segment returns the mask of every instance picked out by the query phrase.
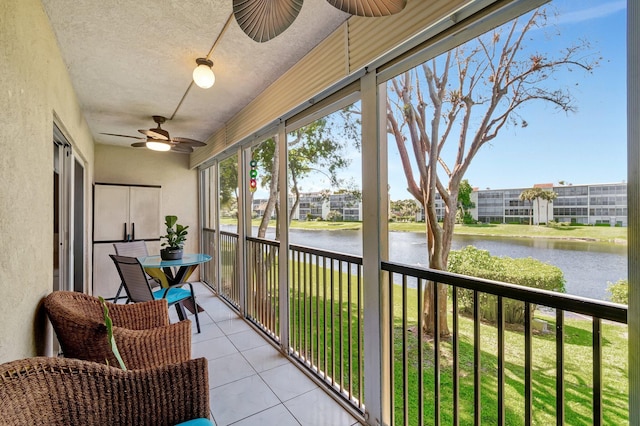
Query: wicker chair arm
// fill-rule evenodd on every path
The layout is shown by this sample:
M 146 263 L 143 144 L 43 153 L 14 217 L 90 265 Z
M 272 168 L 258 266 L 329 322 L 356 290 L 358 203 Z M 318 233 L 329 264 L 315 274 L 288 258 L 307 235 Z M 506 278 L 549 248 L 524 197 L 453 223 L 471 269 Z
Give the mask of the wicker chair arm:
M 120 353 L 127 368 L 132 370 L 150 368 L 160 365 L 171 364 L 185 361 L 191 359 L 191 340 L 192 332 L 191 321 L 185 320 L 177 323 L 146 330 L 132 330 L 118 327 L 114 327 L 113 334 Z M 113 354 L 109 353 L 109 365 L 118 366 L 117 362 Z
M 100 364 L 73 359 L 38 357 L 9 362 L 0 366 L 0 418 L 3 423 L 20 426 L 25 425 L 44 424 L 56 426 L 73 424 L 94 425 L 172 425 L 192 419 L 210 417 L 207 359 L 202 358 L 144 370 L 126 371 Z
M 164 300 L 153 300 L 155 301 L 142 302 L 131 304 L 108 304 L 110 315 L 115 326 L 137 330 L 151 329 L 157 327 L 169 325 L 168 303 Z

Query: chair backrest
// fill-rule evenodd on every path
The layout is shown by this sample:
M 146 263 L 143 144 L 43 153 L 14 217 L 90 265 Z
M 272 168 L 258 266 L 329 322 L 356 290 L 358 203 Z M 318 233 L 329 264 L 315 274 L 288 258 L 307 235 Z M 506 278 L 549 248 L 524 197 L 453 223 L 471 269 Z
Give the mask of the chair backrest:
M 147 279 L 144 269 L 136 257 L 113 255 L 109 255 L 114 262 L 126 291 L 128 297 L 134 303 L 154 300 L 152 290 Z
M 104 322 L 103 309 L 98 299 L 82 293 L 62 291 L 57 291 L 48 295 L 44 300 L 44 308 L 52 324 L 65 356 L 72 358 L 78 358 L 103 362 L 106 358 L 116 360 L 112 355 L 106 339 L 106 329 Z
M 117 255 L 124 256 L 135 257 L 148 256 L 148 252 L 146 244 L 144 241 L 132 241 L 128 242 L 113 243 L 113 246 Z
M 34 357 L 0 364 L 0 424 L 20 425 L 174 425 L 192 419 L 209 417 L 209 394 L 207 360 L 202 358 L 146 369 L 125 371 L 97 363 L 68 358 Z

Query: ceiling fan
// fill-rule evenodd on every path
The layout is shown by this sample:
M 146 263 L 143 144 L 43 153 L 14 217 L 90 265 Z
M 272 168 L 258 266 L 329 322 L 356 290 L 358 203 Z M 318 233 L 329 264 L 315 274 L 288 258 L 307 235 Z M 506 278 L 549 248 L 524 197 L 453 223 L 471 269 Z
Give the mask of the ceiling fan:
M 194 139 L 179 137 L 171 137 L 168 131 L 161 128 L 161 124 L 165 123 L 166 118 L 162 116 L 151 116 L 158 127 L 155 128 L 137 130 L 146 137 L 141 137 L 126 135 L 107 133 L 101 133 L 101 134 L 119 137 L 124 137 L 142 140 L 139 142 L 132 143 L 131 146 L 136 147 L 146 147 L 153 150 L 162 151 L 170 151 L 181 153 L 192 153 L 196 147 L 206 146 L 206 143 Z

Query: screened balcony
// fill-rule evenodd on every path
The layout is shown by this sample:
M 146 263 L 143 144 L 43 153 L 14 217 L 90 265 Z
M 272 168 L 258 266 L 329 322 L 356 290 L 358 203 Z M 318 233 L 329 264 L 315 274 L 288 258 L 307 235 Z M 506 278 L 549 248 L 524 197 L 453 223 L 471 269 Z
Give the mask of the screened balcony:
M 602 9 L 589 2 L 563 2 L 567 15 L 561 20 L 590 35 L 588 21 L 626 13 L 626 19 L 608 27 L 607 36 L 620 35 L 603 54 L 617 53 L 616 60 L 602 62 L 623 71 L 610 78 L 590 76 L 601 91 L 583 95 L 601 103 L 594 118 L 561 128 L 550 114 L 534 121 L 518 120 L 505 140 L 493 142 L 493 152 L 501 152 L 537 124 L 544 129 L 526 144 L 527 154 L 511 162 L 492 157 L 483 168 L 509 182 L 531 165 L 542 171 L 557 167 L 558 173 L 547 180 L 568 179 L 557 159 L 573 164 L 589 157 L 619 167 L 627 183 L 629 307 L 518 288 L 511 285 L 439 272 L 414 263 L 392 261 L 389 256 L 389 178 L 402 176 L 400 154 L 388 149 L 403 138 L 388 134 L 387 99 L 399 104 L 393 85 L 422 71 L 424 64 L 481 35 L 555 0 L 407 1 L 409 13 L 381 21 L 351 18 L 326 31 L 310 54 L 277 70 L 280 77 L 245 97 L 237 109 L 216 100 L 211 110 L 188 102 L 208 96 L 193 89 L 184 103 L 191 70 L 183 61 L 156 63 L 159 54 L 175 51 L 158 47 L 156 31 L 143 31 L 94 7 L 79 8 L 73 1 L 27 0 L 0 6 L 4 18 L 2 99 L 8 104 L 1 114 L 4 129 L 1 202 L 2 230 L 10 250 L 5 251 L 0 274 L 3 282 L 19 282 L 3 301 L 0 358 L 7 360 L 50 353 L 52 337 L 38 311 L 41 298 L 56 288 L 91 292 L 94 269 L 92 185 L 97 182 L 163 186 L 163 214 L 177 214 L 191 225 L 188 251 L 207 251 L 215 258 L 202 272 L 201 300 L 206 301 L 207 324 L 202 336 L 194 335 L 194 354 L 208 357 L 213 365 L 226 356 L 248 366 L 242 378 L 219 369 L 211 371 L 213 396 L 243 381 L 257 380 L 269 399 L 256 401 L 248 394 L 221 408 L 212 396 L 212 415 L 220 425 L 279 418 L 314 424 L 295 407 L 294 399 L 321 394 L 315 404 L 341 407 L 336 418 L 370 424 L 561 423 L 576 415 L 580 424 L 640 422 L 638 251 L 640 128 L 638 2 L 607 2 Z M 362 223 L 362 255 L 315 247 L 312 237 L 302 243 L 289 241 L 288 220 L 323 215 L 322 188 L 313 188 L 317 198 L 301 202 L 293 197 L 289 166 L 296 160 L 290 147 L 299 129 L 353 105 L 357 105 L 359 156 L 341 156 L 361 165 L 357 184 L 362 194 L 362 206 L 341 213 Z M 279 184 L 278 238 L 253 231 L 250 185 L 251 161 L 258 145 L 275 136 L 281 154 L 277 171 L 260 166 L 259 177 L 269 172 Z M 169 128 L 176 135 L 188 136 L 192 126 L 208 145 L 185 157 L 131 148 L 131 138 L 161 106 L 167 116 L 178 107 L 207 118 L 197 123 L 179 115 Z M 420 300 L 436 286 L 447 296 L 434 300 L 446 307 L 449 337 L 422 335 Z M 97 21 L 73 18 L 76 11 L 124 25 L 155 40 L 144 46 L 146 61 L 133 53 L 136 39 L 100 33 L 111 25 L 70 25 Z M 304 378 L 284 390 L 265 373 L 281 367 L 303 373 Z M 515 330 L 502 321 L 513 303 L 527 321 Z M 228 160 L 236 165 L 236 182 L 222 183 L 220 172 Z M 477 301 L 493 301 L 495 320 L 485 323 Z M 628 353 L 611 360 L 612 341 L 628 340 Z M 260 334 L 248 343 L 239 336 L 250 328 Z M 221 190 L 236 194 L 234 207 L 221 198 Z M 578 364 L 589 372 L 578 379 L 572 374 Z M 126 136 L 114 144 L 102 132 Z M 191 46 L 182 46 L 175 54 L 196 53 Z M 580 93 L 586 80 L 568 82 Z M 201 55 L 211 46 L 209 36 L 196 54 Z M 167 9 L 137 7 L 163 16 Z M 589 140 L 600 142 L 593 150 L 583 149 Z M 591 178 L 602 167 L 585 167 Z M 87 33 L 99 48 L 86 47 Z M 439 204 L 435 217 L 442 217 L 447 210 Z M 138 85 L 147 96 L 131 96 Z M 224 336 L 232 345 L 213 345 Z M 230 51 L 250 56 L 233 45 Z M 514 360 L 512 346 L 523 356 Z M 106 47 L 122 48 L 119 56 Z M 217 311 L 234 319 L 216 318 Z M 260 411 L 246 410 L 253 403 Z

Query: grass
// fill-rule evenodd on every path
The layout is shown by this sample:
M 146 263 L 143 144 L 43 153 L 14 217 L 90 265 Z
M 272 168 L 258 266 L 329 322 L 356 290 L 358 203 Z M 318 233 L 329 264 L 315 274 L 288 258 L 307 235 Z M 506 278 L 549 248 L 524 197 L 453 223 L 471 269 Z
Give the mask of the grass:
M 565 319 L 565 424 L 578 425 L 593 425 L 591 409 L 592 403 L 592 370 L 591 321 L 576 319 Z M 418 424 L 418 382 L 420 378 L 418 368 L 417 302 L 414 289 L 408 289 L 408 327 L 404 330 L 401 319 L 403 307 L 396 294 L 394 318 L 394 372 L 396 401 L 394 414 L 396 424 L 403 424 L 405 419 L 402 395 L 402 378 L 405 373 L 409 379 L 406 423 L 412 425 Z M 603 324 L 603 424 L 620 425 L 628 423 L 627 327 L 613 324 Z M 533 423 L 539 425 L 556 424 L 556 363 L 555 334 L 534 334 L 533 341 L 532 403 Z M 505 332 L 505 425 L 524 425 L 524 336 L 515 326 Z M 480 327 L 481 343 L 481 418 L 483 424 L 497 424 L 498 395 L 497 390 L 497 330 L 495 326 L 483 323 Z M 471 319 L 460 316 L 459 321 L 459 406 L 460 424 L 474 424 L 474 386 L 473 323 Z M 451 340 L 441 342 L 440 359 L 441 400 L 441 424 L 451 424 L 453 420 L 453 357 Z M 424 405 L 424 424 L 432 424 L 434 416 L 433 366 L 434 356 L 432 342 L 424 340 L 423 349 L 425 355 L 423 363 Z M 555 318 L 537 312 L 535 316 L 548 322 L 550 330 L 555 330 Z M 452 319 L 449 314 L 449 325 Z
M 470 235 L 500 237 L 538 238 L 565 239 L 580 241 L 613 242 L 627 244 L 627 228 L 623 227 L 595 226 L 570 226 L 564 225 L 546 226 L 511 224 L 477 224 L 475 225 L 456 225 L 454 233 L 458 235 Z M 290 229 L 323 230 L 359 230 L 363 227 L 361 222 L 300 221 L 292 220 Z M 425 232 L 425 224 L 413 222 L 402 223 L 393 221 L 389 226 L 389 232 Z M 235 224 L 232 219 L 222 219 L 221 224 Z M 254 218 L 253 225 L 258 226 L 260 221 Z M 271 221 L 269 227 L 275 227 L 275 221 Z
M 323 298 L 324 279 L 316 280 L 315 268 L 311 268 L 304 278 L 292 288 L 291 309 L 291 327 L 292 346 L 321 370 L 343 383 L 351 383 L 356 397 L 358 392 L 357 322 L 354 304 L 348 302 L 347 274 L 342 273 L 343 285 L 339 286 L 337 272 L 334 272 L 334 291 L 332 301 Z M 422 380 L 424 388 L 423 401 L 423 418 L 425 424 L 432 424 L 434 415 L 434 358 L 432 342 L 424 337 L 422 344 L 423 358 L 423 374 L 420 378 L 419 370 L 417 323 L 418 303 L 416 289 L 407 289 L 407 305 L 403 307 L 400 287 L 395 287 L 394 295 L 393 366 L 395 410 L 394 424 L 405 424 L 405 402 L 402 397 L 405 373 L 408 393 L 406 424 L 417 425 L 419 416 L 418 383 Z M 565 423 L 573 425 L 592 425 L 592 368 L 591 321 L 566 318 L 565 323 Z M 613 324 L 603 324 L 603 424 L 619 425 L 628 423 L 627 327 Z M 545 425 L 556 423 L 556 369 L 555 334 L 534 334 L 533 341 L 532 406 L 533 424 Z M 517 326 L 509 326 L 505 334 L 505 423 L 511 425 L 524 424 L 524 336 Z M 481 323 L 481 416 L 483 424 L 497 424 L 497 370 L 497 329 L 494 325 Z M 460 424 L 474 424 L 474 381 L 473 320 L 459 316 L 459 405 Z M 442 424 L 451 424 L 453 420 L 453 351 L 450 339 L 441 342 L 440 359 L 440 413 Z M 536 312 L 536 317 L 548 321 L 548 330 L 555 330 L 555 317 Z M 402 327 L 402 311 L 407 312 L 407 328 Z M 350 327 L 353 339 L 349 345 L 348 335 Z M 350 310 L 352 320 L 346 322 Z M 352 288 L 352 296 L 358 293 Z M 453 319 L 449 313 L 449 325 Z

